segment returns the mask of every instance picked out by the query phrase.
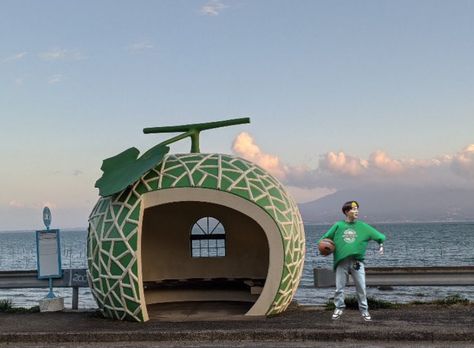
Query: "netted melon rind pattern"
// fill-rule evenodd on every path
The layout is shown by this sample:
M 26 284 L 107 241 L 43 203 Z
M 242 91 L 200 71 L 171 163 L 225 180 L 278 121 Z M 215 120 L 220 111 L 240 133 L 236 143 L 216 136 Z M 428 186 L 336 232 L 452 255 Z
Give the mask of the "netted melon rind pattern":
M 92 212 L 89 219 L 88 251 L 89 279 L 93 295 L 106 316 L 111 318 L 143 321 L 139 289 L 137 254 L 139 245 L 138 232 L 141 197 L 144 193 L 168 188 L 189 187 L 215 189 L 231 193 L 255 203 L 267 212 L 276 223 L 280 232 L 284 249 L 284 264 L 280 285 L 276 296 L 266 315 L 278 314 L 285 310 L 291 301 L 299 283 L 303 267 L 305 248 L 305 240 L 302 219 L 296 204 L 286 193 L 281 183 L 267 172 L 255 164 L 237 157 L 218 154 L 176 154 L 166 156 L 159 165 L 145 174 L 134 185 L 111 197 L 100 198 Z

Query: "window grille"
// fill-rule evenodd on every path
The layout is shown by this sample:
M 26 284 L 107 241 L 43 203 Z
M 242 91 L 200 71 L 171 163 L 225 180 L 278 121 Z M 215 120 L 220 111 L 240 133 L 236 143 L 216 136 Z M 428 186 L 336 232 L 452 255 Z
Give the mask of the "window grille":
M 202 217 L 192 226 L 190 238 L 191 244 L 191 253 L 192 257 L 223 257 L 226 253 L 226 247 L 225 230 L 220 221 L 212 217 Z

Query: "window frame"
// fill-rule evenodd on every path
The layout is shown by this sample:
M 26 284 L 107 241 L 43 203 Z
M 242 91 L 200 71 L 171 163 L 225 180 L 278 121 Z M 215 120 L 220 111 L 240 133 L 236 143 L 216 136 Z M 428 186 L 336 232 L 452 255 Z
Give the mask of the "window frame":
M 190 252 L 191 258 L 221 258 L 226 256 L 226 251 L 227 245 L 225 228 L 221 221 L 215 217 L 209 215 L 200 217 L 194 222 L 190 229 Z M 209 219 L 214 219 L 217 223 L 210 229 Z M 206 219 L 206 224 L 205 229 L 199 222 L 204 219 Z M 214 234 L 215 230 L 220 226 L 222 227 L 222 232 Z M 196 226 L 203 233 L 193 233 Z M 216 246 L 210 246 L 210 241 L 216 241 Z M 199 247 L 194 246 L 194 241 L 199 241 Z M 223 246 L 219 246 L 217 242 L 223 240 Z M 207 246 L 203 245 L 202 241 L 208 241 Z M 223 253 L 219 252 L 223 250 Z

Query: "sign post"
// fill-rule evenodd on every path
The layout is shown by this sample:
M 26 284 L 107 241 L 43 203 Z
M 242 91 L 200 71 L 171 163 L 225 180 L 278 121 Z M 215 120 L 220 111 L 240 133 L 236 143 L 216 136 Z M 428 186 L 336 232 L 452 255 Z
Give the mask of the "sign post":
M 62 278 L 63 274 L 61 266 L 60 239 L 60 233 L 59 229 L 50 229 L 51 220 L 51 212 L 48 207 L 44 207 L 43 212 L 43 221 L 47 230 L 40 230 L 36 231 L 37 261 L 38 275 L 38 279 L 49 279 L 49 292 L 45 299 L 54 300 L 59 300 L 53 293 L 53 278 Z M 62 310 L 64 307 L 62 297 L 62 308 L 53 310 Z M 52 301 L 43 301 L 43 303 L 48 303 L 48 307 Z M 40 310 L 41 308 L 41 301 L 40 303 Z

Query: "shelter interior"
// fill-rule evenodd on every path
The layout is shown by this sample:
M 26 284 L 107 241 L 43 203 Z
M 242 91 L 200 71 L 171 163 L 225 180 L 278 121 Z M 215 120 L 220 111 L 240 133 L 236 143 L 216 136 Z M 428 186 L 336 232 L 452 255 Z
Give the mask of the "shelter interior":
M 236 301 L 254 303 L 263 289 L 269 266 L 269 244 L 264 231 L 258 223 L 243 213 L 228 207 L 213 203 L 184 201 L 158 205 L 145 209 L 142 224 L 142 242 L 141 246 L 142 262 L 142 276 L 147 306 L 158 303 L 205 301 Z

